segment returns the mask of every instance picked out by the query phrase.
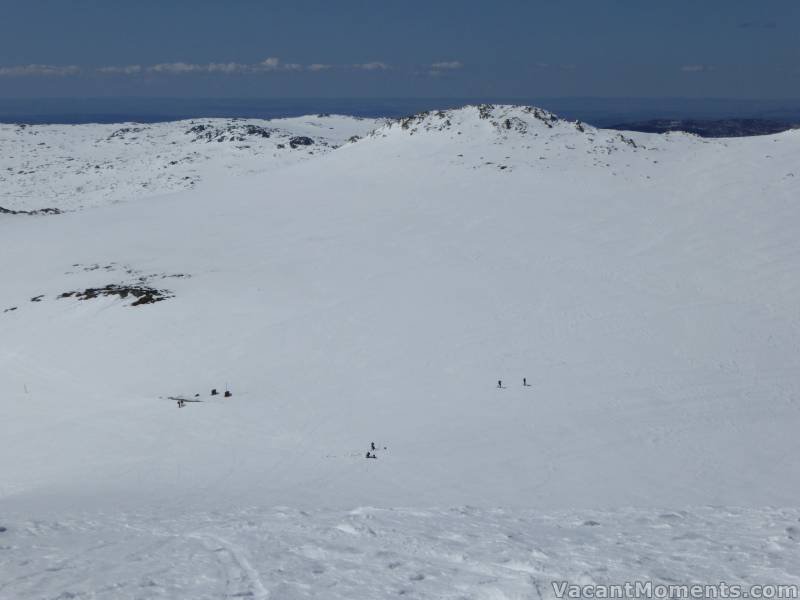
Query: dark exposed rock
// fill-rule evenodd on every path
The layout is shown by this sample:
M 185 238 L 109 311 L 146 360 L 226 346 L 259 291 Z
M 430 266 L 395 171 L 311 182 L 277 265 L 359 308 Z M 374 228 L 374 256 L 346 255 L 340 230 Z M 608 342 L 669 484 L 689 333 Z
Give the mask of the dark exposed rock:
M 219 142 L 231 141 L 236 142 L 244 142 L 251 138 L 270 138 L 274 131 L 267 128 L 252 124 L 244 124 L 235 122 L 226 126 L 216 127 L 209 125 L 199 124 L 193 126 L 186 131 L 186 134 L 194 135 L 194 141 Z
M 300 146 L 309 146 L 314 144 L 314 140 L 309 137 L 305 136 L 297 136 L 290 138 L 289 142 L 290 148 L 294 149 Z
M 638 147 L 634 140 L 621 134 L 618 134 L 618 138 L 621 141 L 634 148 Z
M 554 114 L 542 109 L 535 107 L 527 106 L 523 107 L 523 111 L 533 116 L 547 126 L 547 127 L 552 128 L 552 123 L 558 121 L 558 117 Z
M 527 133 L 528 129 L 528 124 L 523 120 L 517 117 L 511 117 L 505 119 L 503 123 L 503 128 L 507 130 L 513 130 L 517 132 L 522 134 Z
M 55 208 L 48 208 L 32 210 L 28 211 L 22 210 L 11 210 L 0 206 L 0 214 L 19 215 L 51 215 L 62 214 L 62 210 Z
M 85 300 L 94 299 L 103 296 L 117 296 L 123 299 L 127 299 L 130 296 L 136 299 L 129 306 L 137 306 L 159 302 L 174 297 L 169 290 L 160 290 L 149 286 L 141 285 L 110 284 L 101 288 L 88 288 L 82 291 L 77 291 L 65 292 L 58 296 L 59 299 L 70 298 L 75 298 L 79 300 Z
M 262 127 L 250 124 L 245 126 L 245 134 L 256 137 L 268 138 L 272 135 L 270 131 Z
M 492 112 L 495 107 L 491 104 L 478 104 L 479 117 L 482 119 L 487 119 L 492 116 Z
M 407 130 L 413 125 L 421 123 L 430 113 L 429 111 L 423 111 L 413 115 L 399 119 L 400 124 L 402 129 Z
M 131 134 L 139 133 L 147 129 L 143 127 L 124 127 L 114 131 L 114 132 L 109 135 L 108 139 L 119 138 L 124 138 Z

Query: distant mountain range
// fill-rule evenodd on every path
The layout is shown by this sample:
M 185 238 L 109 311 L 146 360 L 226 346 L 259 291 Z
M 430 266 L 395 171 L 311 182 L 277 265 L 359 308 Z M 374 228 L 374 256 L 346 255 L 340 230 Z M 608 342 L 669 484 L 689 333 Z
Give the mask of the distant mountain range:
M 611 129 L 652 133 L 663 133 L 673 131 L 679 131 L 691 133 L 704 137 L 714 138 L 725 137 L 737 137 L 772 134 L 800 127 L 800 121 L 789 121 L 749 118 L 751 119 L 722 119 L 718 120 L 676 119 L 656 119 L 616 124 L 606 127 Z

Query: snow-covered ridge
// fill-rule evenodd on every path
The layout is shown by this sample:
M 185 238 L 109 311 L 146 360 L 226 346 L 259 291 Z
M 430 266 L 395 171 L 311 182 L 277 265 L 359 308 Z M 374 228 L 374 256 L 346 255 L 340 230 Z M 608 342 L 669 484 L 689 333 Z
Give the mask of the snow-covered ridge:
M 481 105 L 469 105 L 456 109 L 432 111 L 425 111 L 406 117 L 392 120 L 374 132 L 373 136 L 381 136 L 387 131 L 399 128 L 411 135 L 421 132 L 437 132 L 454 131 L 458 134 L 476 135 L 481 130 L 490 130 L 502 136 L 513 134 L 532 136 L 562 134 L 575 131 L 590 137 L 597 136 L 602 130 L 580 121 L 571 121 L 560 118 L 554 113 L 536 106 L 479 104 Z M 610 136 L 633 147 L 638 147 L 631 137 L 608 130 Z
M 387 148 L 397 148 L 407 145 L 413 146 L 415 152 L 433 161 L 443 161 L 469 169 L 494 169 L 508 172 L 523 170 L 536 172 L 553 171 L 564 173 L 581 173 L 597 169 L 633 180 L 645 179 L 667 174 L 662 160 L 679 160 L 689 152 L 694 152 L 703 147 L 724 147 L 722 140 L 711 142 L 690 134 L 674 133 L 663 135 L 601 129 L 582 122 L 563 119 L 551 112 L 535 106 L 482 104 L 465 106 L 457 109 L 423 112 L 407 117 L 393 120 L 376 129 L 364 142 L 385 143 Z
M 398 126 L 412 134 L 420 130 L 431 131 L 431 130 L 442 131 L 465 124 L 474 119 L 484 120 L 497 129 L 514 130 L 520 133 L 527 133 L 530 122 L 537 122 L 543 126 L 551 129 L 557 125 L 567 122 L 551 112 L 536 106 L 479 104 L 481 105 L 469 105 L 456 109 L 429 111 L 423 111 L 410 116 L 392 120 L 385 128 L 392 128 Z M 575 125 L 579 129 L 585 126 L 576 120 Z
M 4 214 L 50 214 L 148 197 L 195 188 L 205 181 L 267 173 L 326 155 L 347 143 L 361 140 L 379 155 L 381 150 L 372 146 L 386 138 L 409 138 L 431 161 L 446 161 L 470 168 L 570 170 L 598 167 L 635 178 L 653 176 L 654 154 L 676 150 L 673 155 L 706 144 L 724 146 L 725 141 L 711 141 L 681 133 L 659 135 L 599 129 L 584 123 L 562 119 L 550 111 L 532 106 L 482 104 L 441 111 L 428 111 L 398 119 L 364 119 L 330 114 L 277 120 L 237 119 L 200 119 L 153 124 L 25 125 L 0 125 L 0 211 Z M 625 160 L 609 161 L 611 154 L 622 154 Z
M 233 177 L 266 172 L 328 153 L 355 136 L 363 136 L 381 122 L 374 120 L 332 115 L 320 115 L 298 118 L 269 120 L 237 119 L 201 119 L 151 124 L 27 125 L 0 125 L 0 206 L 9 211 L 25 211 L 47 209 L 70 210 L 130 200 L 193 188 L 210 177 L 223 176 Z

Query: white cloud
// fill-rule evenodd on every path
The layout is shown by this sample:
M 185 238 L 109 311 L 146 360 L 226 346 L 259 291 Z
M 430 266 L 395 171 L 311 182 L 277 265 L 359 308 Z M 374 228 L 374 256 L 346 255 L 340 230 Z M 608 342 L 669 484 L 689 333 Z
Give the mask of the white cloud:
M 387 70 L 391 69 L 389 65 L 383 62 L 376 61 L 372 62 L 357 64 L 353 65 L 354 68 L 367 71 Z
M 430 64 L 427 68 L 427 75 L 431 77 L 439 77 L 445 72 L 450 72 L 464 68 L 463 62 L 456 60 L 451 61 L 440 61 Z
M 249 67 L 245 65 L 233 62 L 229 62 L 227 63 L 209 63 L 205 68 L 206 71 L 210 73 L 223 73 L 228 74 L 245 72 Z
M 101 67 L 96 70 L 100 73 L 107 74 L 115 74 L 132 75 L 140 73 L 142 71 L 142 67 L 139 65 L 129 65 L 125 66 L 113 66 Z
M 683 72 L 703 72 L 712 71 L 713 67 L 708 65 L 696 64 L 690 64 L 688 65 L 684 65 L 679 68 Z
M 135 76 L 147 74 L 166 75 L 201 74 L 253 74 L 277 72 L 309 72 L 313 73 L 333 70 L 388 71 L 393 69 L 391 65 L 380 61 L 352 64 L 339 65 L 324 63 L 314 63 L 306 65 L 298 63 L 283 63 L 278 57 L 268 57 L 257 63 L 222 62 L 194 63 L 180 61 L 159 63 L 151 65 L 115 65 L 87 68 L 85 72 L 106 75 L 118 75 Z M 60 66 L 36 64 L 0 67 L 0 76 L 58 76 L 75 75 L 85 71 L 77 66 Z M 459 61 L 444 61 L 431 64 L 433 68 L 447 70 L 459 69 L 464 65 Z
M 65 66 L 61 66 L 38 64 L 30 64 L 28 65 L 5 67 L 0 67 L 0 76 L 61 76 L 76 75 L 80 73 L 81 69 L 77 66 L 73 65 Z
M 304 69 L 303 65 L 295 63 L 282 63 L 277 57 L 269 57 L 255 64 L 246 64 L 233 62 L 200 64 L 180 62 L 162 63 L 147 67 L 147 71 L 155 73 L 176 74 L 199 73 L 228 74 L 238 74 L 289 71 L 299 71 Z
M 275 57 L 268 57 L 256 66 L 263 70 L 270 71 L 278 70 L 280 65 L 280 60 Z
M 206 68 L 200 65 L 178 62 L 173 62 L 171 63 L 161 63 L 148 67 L 147 70 L 151 72 L 160 73 L 179 74 L 203 71 Z
M 432 63 L 430 66 L 431 69 L 436 71 L 445 70 L 456 70 L 460 69 L 464 66 L 462 62 L 457 60 L 451 61 L 443 61 Z

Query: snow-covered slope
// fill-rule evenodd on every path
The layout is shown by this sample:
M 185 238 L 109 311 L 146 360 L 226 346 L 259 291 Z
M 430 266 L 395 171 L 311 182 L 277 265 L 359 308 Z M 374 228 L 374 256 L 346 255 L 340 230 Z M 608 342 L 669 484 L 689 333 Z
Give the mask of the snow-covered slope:
M 327 600 L 404 597 L 446 599 L 554 599 L 563 585 L 598 587 L 638 582 L 660 593 L 656 585 L 727 584 L 749 594 L 749 585 L 769 586 L 764 592 L 778 596 L 778 586 L 797 586 L 800 557 L 800 509 L 704 509 L 672 511 L 645 510 L 591 511 L 488 510 L 471 507 L 448 509 L 407 509 L 303 510 L 281 507 L 240 509 L 211 513 L 176 511 L 94 513 L 51 520 L 25 521 L 0 537 L 0 571 L 7 575 L 0 583 L 0 598 L 162 599 L 218 600 L 222 598 L 317 598 Z
M 206 119 L 151 124 L 35 125 L 0 125 L 0 206 L 10 210 L 38 210 L 44 208 L 68 210 L 130 200 L 193 188 L 207 179 L 222 176 L 238 177 L 253 173 L 263 173 L 328 152 L 355 136 L 363 136 L 379 125 L 381 121 L 341 116 L 321 116 L 266 120 Z
M 517 107 L 469 107 L 386 124 L 362 140 L 259 174 L 233 178 L 215 171 L 196 189 L 54 216 L 0 215 L 0 376 L 4 451 L 0 456 L 0 507 L 22 527 L 27 514 L 52 514 L 58 524 L 74 511 L 160 511 L 164 518 L 234 511 L 245 505 L 298 507 L 505 506 L 528 545 L 549 556 L 521 509 L 536 508 L 562 523 L 568 508 L 667 507 L 698 516 L 697 505 L 748 506 L 760 541 L 741 541 L 744 566 L 767 547 L 775 556 L 776 571 L 737 571 L 739 579 L 789 577 L 797 550 L 794 514 L 765 511 L 758 507 L 796 505 L 800 487 L 800 402 L 800 311 L 800 211 L 796 185 L 800 132 L 732 140 L 704 140 L 688 135 L 621 134 L 558 120 L 542 110 Z M 246 579 L 271 559 L 240 560 L 249 552 L 202 537 L 179 550 L 191 554 L 198 543 Z M 619 571 L 662 578 L 689 576 L 686 566 L 647 567 L 623 557 Z M 597 547 L 609 548 L 634 525 L 610 512 L 594 520 L 613 524 Z M 524 597 L 529 593 L 491 568 L 485 574 L 502 582 L 479 597 Z M 223 521 L 212 534 L 235 544 L 250 538 L 245 521 Z M 543 571 L 578 577 L 584 561 L 563 559 Z M 498 527 L 491 512 L 475 511 L 475 533 L 481 537 Z M 123 516 L 99 518 L 97 537 L 120 529 Z M 63 543 L 47 531 L 42 543 L 17 532 L 11 544 Z M 435 532 L 431 554 L 446 553 L 450 542 Z M 187 535 L 200 529 L 170 524 L 165 535 Z M 691 551 L 676 535 L 663 553 Z M 279 589 L 251 578 L 251 593 Z M 162 546 L 151 525 L 141 544 Z M 531 568 L 529 549 L 509 558 Z M 151 597 L 200 597 L 187 589 Z M 707 526 L 735 532 L 738 519 Z M 200 401 L 179 409 L 169 395 Z M 209 396 L 228 384 L 234 397 Z M 325 568 L 340 560 L 323 549 Z M 364 459 L 374 440 L 378 459 Z M 360 542 L 331 541 L 338 550 Z M 253 524 L 278 517 L 260 512 Z M 69 520 L 69 532 L 89 526 Z M 51 577 L 37 570 L 33 583 Z M 411 528 L 413 511 L 401 518 Z

